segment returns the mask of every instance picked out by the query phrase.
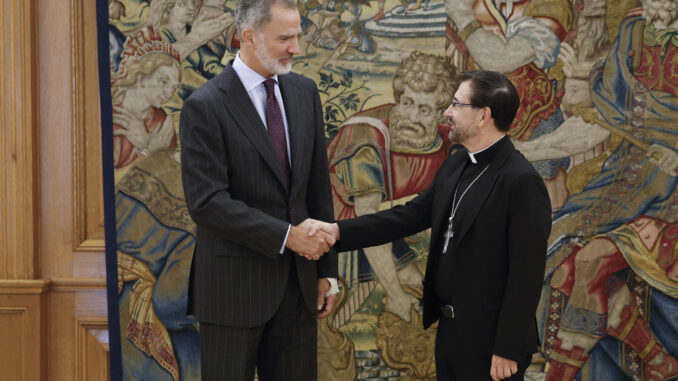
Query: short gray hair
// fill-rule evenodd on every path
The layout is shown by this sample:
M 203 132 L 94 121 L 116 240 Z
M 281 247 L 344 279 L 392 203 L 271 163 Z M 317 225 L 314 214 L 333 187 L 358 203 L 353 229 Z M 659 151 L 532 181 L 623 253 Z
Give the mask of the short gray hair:
M 257 30 L 262 26 L 269 22 L 271 18 L 271 8 L 273 4 L 278 4 L 286 8 L 292 8 L 297 9 L 296 0 L 238 0 L 235 15 L 235 21 L 239 36 L 242 37 L 242 31 L 247 28 Z

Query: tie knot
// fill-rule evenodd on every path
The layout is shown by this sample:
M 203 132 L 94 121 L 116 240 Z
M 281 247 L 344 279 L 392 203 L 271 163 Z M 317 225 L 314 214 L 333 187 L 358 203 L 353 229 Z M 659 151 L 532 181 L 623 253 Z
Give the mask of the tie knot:
M 274 79 L 268 79 L 263 82 L 266 89 L 267 95 L 269 97 L 276 94 L 274 92 L 274 87 L 276 82 Z

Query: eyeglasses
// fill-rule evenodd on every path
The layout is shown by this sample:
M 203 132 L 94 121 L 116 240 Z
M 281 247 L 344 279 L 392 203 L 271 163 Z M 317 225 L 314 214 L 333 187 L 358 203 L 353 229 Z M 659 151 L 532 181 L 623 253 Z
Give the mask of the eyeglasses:
M 454 109 L 458 109 L 461 106 L 467 106 L 474 107 L 474 105 L 473 104 L 465 103 L 454 101 L 452 102 L 452 106 Z

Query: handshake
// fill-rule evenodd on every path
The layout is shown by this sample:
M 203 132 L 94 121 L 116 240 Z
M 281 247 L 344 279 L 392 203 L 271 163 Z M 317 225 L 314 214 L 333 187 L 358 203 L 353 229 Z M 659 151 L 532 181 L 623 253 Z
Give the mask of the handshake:
M 339 229 L 337 223 L 328 223 L 308 218 L 297 226 L 291 226 L 286 244 L 287 248 L 310 260 L 318 260 L 332 247 L 339 238 Z

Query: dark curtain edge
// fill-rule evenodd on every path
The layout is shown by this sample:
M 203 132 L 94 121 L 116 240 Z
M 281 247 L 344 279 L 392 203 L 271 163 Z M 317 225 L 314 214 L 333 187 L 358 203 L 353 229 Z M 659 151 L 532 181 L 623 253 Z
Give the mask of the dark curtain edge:
M 108 30 L 108 5 L 106 0 L 96 0 L 98 62 L 102 148 L 102 166 L 105 226 L 105 251 L 108 321 L 109 345 L 110 380 L 122 380 L 122 360 L 117 285 L 117 242 L 115 212 L 115 187 L 114 183 L 112 105 L 110 83 L 110 60 Z

